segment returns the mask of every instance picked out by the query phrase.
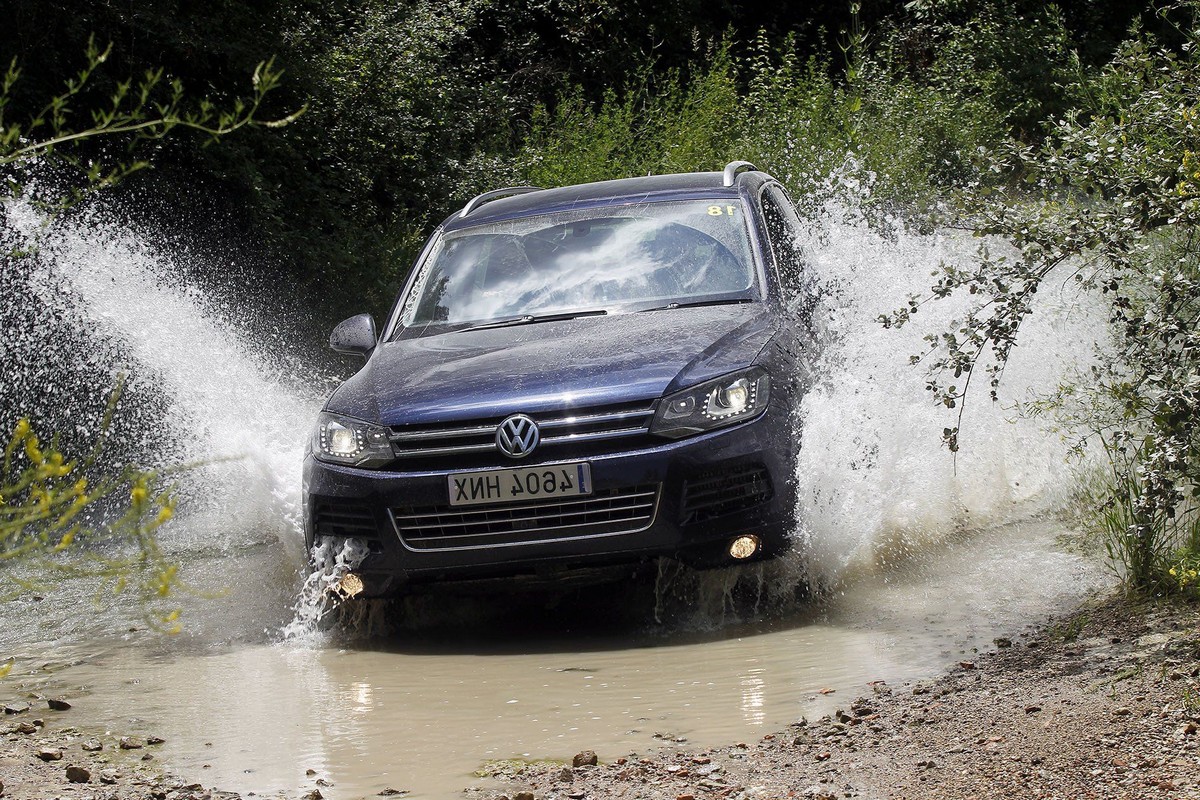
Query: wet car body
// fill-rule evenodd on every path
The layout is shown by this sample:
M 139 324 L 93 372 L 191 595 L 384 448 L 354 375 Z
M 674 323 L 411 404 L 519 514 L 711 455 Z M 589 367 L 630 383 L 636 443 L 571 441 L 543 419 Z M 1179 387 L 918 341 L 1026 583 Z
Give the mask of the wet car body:
M 365 314 L 343 322 L 330 339 L 335 349 L 365 355 L 367 364 L 330 396 L 306 454 L 304 474 L 305 534 L 309 548 L 325 539 L 361 538 L 369 554 L 356 569 L 370 595 L 483 579 L 561 583 L 623 573 L 664 556 L 702 567 L 775 556 L 789 549 L 795 502 L 795 416 L 811 346 L 796 214 L 780 184 L 743 161 L 721 172 L 649 177 L 534 191 L 521 188 L 481 196 L 447 219 L 429 241 L 379 336 Z

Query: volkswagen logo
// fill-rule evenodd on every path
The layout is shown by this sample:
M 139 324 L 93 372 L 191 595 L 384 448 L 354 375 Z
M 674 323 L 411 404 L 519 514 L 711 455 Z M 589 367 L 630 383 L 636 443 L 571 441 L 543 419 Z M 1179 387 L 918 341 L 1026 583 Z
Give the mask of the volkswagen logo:
M 521 413 L 507 417 L 500 425 L 496 434 L 496 444 L 500 451 L 511 458 L 522 458 L 528 456 L 537 446 L 540 440 L 540 433 L 536 421 Z

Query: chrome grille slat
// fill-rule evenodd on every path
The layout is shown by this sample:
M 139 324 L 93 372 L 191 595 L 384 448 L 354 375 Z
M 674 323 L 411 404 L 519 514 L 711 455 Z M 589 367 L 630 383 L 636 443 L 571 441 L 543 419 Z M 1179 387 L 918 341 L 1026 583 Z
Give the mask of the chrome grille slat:
M 402 432 L 393 432 L 390 438 L 394 442 L 437 440 L 443 438 L 462 438 L 479 435 L 495 436 L 498 425 L 483 426 L 460 428 L 448 428 L 422 431 Z
M 635 428 L 629 428 L 587 433 L 570 434 L 558 436 L 542 438 L 540 445 L 564 444 L 572 442 L 587 441 L 610 438 L 620 438 L 639 435 L 647 433 L 647 426 Z
M 515 546 L 638 533 L 652 526 L 657 513 L 661 490 L 659 485 L 645 485 L 620 489 L 601 490 L 591 497 L 512 506 L 500 504 L 466 510 L 446 505 L 430 508 L 392 509 L 391 516 L 396 533 L 406 548 L 416 551 L 455 550 Z
M 449 455 L 453 455 L 465 453 L 496 451 L 495 444 L 488 444 L 480 444 L 438 447 L 399 451 L 395 454 L 397 458 L 407 458 L 419 456 L 423 457 Z
M 549 428 L 562 427 L 570 425 L 587 425 L 652 416 L 652 407 L 650 409 L 587 415 L 578 415 L 557 419 L 551 419 L 539 423 L 539 427 L 544 429 Z

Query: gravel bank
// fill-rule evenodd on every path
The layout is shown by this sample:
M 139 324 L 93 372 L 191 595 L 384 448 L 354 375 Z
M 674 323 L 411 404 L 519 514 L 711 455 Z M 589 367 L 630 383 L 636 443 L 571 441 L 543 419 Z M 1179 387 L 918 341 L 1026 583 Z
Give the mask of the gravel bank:
M 975 798 L 1200 798 L 1200 608 L 1135 604 L 1116 597 L 1090 605 L 1020 641 L 997 640 L 995 651 L 961 663 L 938 681 L 910 686 L 868 686 L 834 715 L 817 720 L 799 720 L 788 729 L 755 741 L 702 751 L 668 748 L 649 754 L 602 754 L 599 766 L 533 765 L 493 775 L 498 784 L 466 791 L 475 800 L 626 798 L 685 800 L 692 798 Z

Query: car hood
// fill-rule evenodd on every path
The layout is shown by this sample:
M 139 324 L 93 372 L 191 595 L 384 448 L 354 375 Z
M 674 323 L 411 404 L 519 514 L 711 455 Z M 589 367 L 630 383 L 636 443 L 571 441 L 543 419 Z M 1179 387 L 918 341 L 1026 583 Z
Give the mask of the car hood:
M 762 303 L 674 309 L 456 332 L 380 344 L 361 371 L 344 383 L 327 403 L 328 410 L 388 425 L 434 423 L 649 399 L 751 364 L 771 335 L 771 317 Z

